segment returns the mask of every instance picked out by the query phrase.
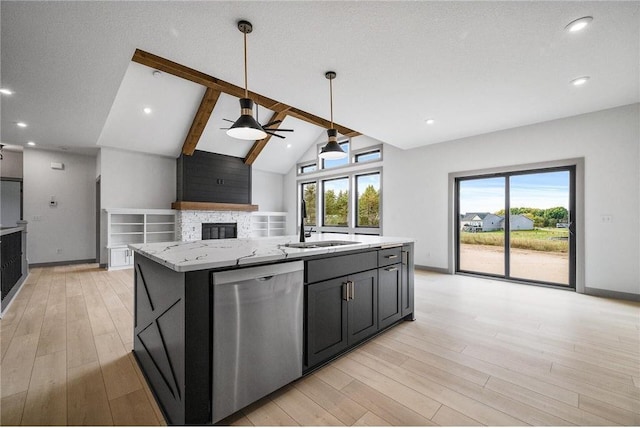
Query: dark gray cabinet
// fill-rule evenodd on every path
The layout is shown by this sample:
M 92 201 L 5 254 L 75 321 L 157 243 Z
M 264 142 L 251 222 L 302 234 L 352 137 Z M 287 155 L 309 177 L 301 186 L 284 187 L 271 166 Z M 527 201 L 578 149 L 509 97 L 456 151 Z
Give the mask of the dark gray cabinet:
M 414 320 L 414 267 L 412 245 L 406 245 L 402 247 L 402 253 L 401 276 L 402 282 L 401 307 L 402 317 L 407 317 L 407 320 Z
M 402 292 L 403 288 L 402 273 L 402 266 L 400 262 L 392 265 L 386 266 L 378 269 L 379 282 L 378 283 L 378 300 L 379 304 L 378 319 L 378 328 L 383 329 L 398 321 L 402 318 Z
M 308 285 L 306 297 L 307 318 L 307 344 L 306 348 L 307 366 L 312 367 L 338 354 L 342 351 L 375 333 L 378 329 L 377 320 L 377 308 L 378 275 L 375 269 L 351 275 L 319 282 Z

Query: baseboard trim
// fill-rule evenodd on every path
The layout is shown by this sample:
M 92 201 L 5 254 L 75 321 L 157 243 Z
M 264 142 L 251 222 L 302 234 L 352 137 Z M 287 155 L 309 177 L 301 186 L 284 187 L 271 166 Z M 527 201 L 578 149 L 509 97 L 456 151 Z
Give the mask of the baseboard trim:
M 415 269 L 428 271 L 446 274 L 450 274 L 447 268 L 434 267 L 430 266 L 418 265 L 414 265 Z
M 59 266 L 64 265 L 85 264 L 89 264 L 96 263 L 95 258 L 92 259 L 74 260 L 55 262 L 35 263 L 29 264 L 29 268 L 48 267 Z
M 585 287 L 585 294 L 594 296 L 601 297 L 640 302 L 640 295 L 638 294 L 601 289 L 597 288 Z

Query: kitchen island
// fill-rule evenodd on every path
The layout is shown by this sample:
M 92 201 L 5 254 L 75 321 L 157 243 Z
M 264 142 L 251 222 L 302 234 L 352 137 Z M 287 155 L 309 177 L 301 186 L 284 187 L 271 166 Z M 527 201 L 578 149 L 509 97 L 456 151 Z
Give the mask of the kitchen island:
M 285 384 L 316 369 L 396 323 L 413 318 L 413 240 L 408 238 L 334 234 L 318 234 L 301 248 L 294 236 L 271 238 L 214 240 L 130 245 L 135 252 L 135 296 L 134 353 L 169 423 L 174 424 L 209 424 L 214 423 Z M 250 287 L 261 294 L 242 296 Z

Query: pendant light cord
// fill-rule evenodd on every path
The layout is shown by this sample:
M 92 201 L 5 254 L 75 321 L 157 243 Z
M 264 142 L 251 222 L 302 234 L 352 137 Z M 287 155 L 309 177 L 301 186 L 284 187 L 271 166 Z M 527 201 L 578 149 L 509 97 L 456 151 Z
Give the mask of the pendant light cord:
M 334 79 L 329 79 L 330 85 L 330 106 L 331 124 L 331 128 L 333 128 L 333 105 L 332 86 L 332 80 Z
M 248 98 L 248 81 L 247 74 L 248 76 L 247 69 L 247 33 L 243 31 L 244 35 L 244 69 L 245 89 L 245 98 Z

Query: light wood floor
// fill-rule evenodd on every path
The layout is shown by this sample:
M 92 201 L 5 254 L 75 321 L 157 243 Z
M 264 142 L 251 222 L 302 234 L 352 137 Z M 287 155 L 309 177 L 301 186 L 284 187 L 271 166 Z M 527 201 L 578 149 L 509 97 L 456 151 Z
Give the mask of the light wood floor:
M 586 296 L 570 292 L 467 277 L 418 272 L 416 276 L 416 321 L 401 324 L 322 369 L 274 393 L 225 420 L 227 424 L 244 425 L 640 425 L 640 304 Z M 1 425 L 157 425 L 165 422 L 131 354 L 133 299 L 132 270 L 107 272 L 90 265 L 34 269 L 1 323 Z

